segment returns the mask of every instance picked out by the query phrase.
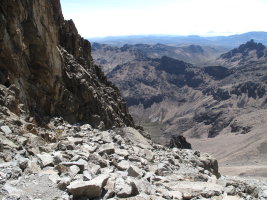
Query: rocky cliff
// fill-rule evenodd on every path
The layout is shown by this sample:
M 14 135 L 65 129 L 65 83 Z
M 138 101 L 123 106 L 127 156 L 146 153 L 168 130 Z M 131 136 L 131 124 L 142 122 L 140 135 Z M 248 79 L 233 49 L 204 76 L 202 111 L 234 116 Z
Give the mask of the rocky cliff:
M 71 123 L 88 122 L 96 127 L 108 128 L 125 125 L 132 126 L 134 125 L 125 103 L 116 87 L 106 79 L 99 67 L 93 63 L 91 55 L 91 48 L 90 43 L 79 35 L 72 20 L 65 21 L 62 14 L 59 0 L 43 1 L 39 0 L 35 1 L 14 1 L 2 0 L 0 10 L 0 76 L 2 105 L 7 106 L 10 110 L 18 115 L 26 113 L 29 116 L 33 116 L 38 123 L 44 122 L 52 116 L 62 116 Z

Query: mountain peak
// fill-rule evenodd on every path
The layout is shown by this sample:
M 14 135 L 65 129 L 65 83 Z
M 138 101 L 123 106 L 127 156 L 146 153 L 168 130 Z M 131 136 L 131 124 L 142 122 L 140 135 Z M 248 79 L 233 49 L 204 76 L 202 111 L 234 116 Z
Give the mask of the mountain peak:
M 225 58 L 229 58 L 241 53 L 243 56 L 247 56 L 249 52 L 255 50 L 256 52 L 257 58 L 260 58 L 264 56 L 264 51 L 266 47 L 261 43 L 257 43 L 252 38 L 250 41 L 246 42 L 246 43 L 239 46 L 239 47 L 232 50 L 227 53 L 224 54 L 220 57 Z
M 223 64 L 229 67 L 243 66 L 252 62 L 256 62 L 260 61 L 265 60 L 267 59 L 267 49 L 262 43 L 258 43 L 251 39 L 251 40 L 241 45 L 237 48 L 235 48 L 230 51 L 226 53 L 221 55 L 218 60 Z

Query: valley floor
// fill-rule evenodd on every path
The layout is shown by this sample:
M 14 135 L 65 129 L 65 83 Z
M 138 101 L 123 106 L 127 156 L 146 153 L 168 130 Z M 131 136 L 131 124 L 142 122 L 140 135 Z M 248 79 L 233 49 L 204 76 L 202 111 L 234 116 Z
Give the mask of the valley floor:
M 214 138 L 200 139 L 188 139 L 191 144 L 193 149 L 198 150 L 209 153 L 217 159 L 219 163 L 219 169 L 220 173 L 224 175 L 239 176 L 252 177 L 260 179 L 267 179 L 267 159 L 266 155 L 267 147 L 267 141 L 266 134 L 262 133 L 251 133 L 243 135 L 221 135 Z
M 224 175 L 237 176 L 252 177 L 256 179 L 263 180 L 267 180 L 267 165 L 249 165 L 245 166 L 221 166 L 219 167 L 220 171 L 220 173 Z

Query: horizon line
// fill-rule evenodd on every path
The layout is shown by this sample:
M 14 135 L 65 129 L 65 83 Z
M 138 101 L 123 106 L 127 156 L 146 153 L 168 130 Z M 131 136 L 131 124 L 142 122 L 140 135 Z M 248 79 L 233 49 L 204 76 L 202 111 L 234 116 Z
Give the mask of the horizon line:
M 102 39 L 107 38 L 124 37 L 141 37 L 158 36 L 176 37 L 210 37 L 225 37 L 237 35 L 241 35 L 249 33 L 267 33 L 267 31 L 247 31 L 249 32 L 237 33 L 231 33 L 228 35 L 224 34 L 213 35 L 205 34 L 207 35 L 197 34 L 180 35 L 178 34 L 140 34 L 122 35 L 112 35 L 104 36 L 88 37 L 84 37 L 87 39 Z

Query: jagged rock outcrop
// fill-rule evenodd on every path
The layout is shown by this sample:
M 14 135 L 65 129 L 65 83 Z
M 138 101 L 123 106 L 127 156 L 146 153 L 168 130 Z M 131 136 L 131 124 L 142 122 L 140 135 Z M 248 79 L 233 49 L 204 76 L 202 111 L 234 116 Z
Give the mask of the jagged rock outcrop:
M 62 14 L 59 0 L 43 1 L 39 0 L 35 1 L 14 1 L 2 0 L 0 8 L 0 33 L 0 80 L 2 91 L 3 105 L 7 106 L 11 111 L 19 115 L 23 113 L 29 116 L 33 116 L 38 123 L 44 122 L 52 116 L 62 116 L 71 123 L 88 122 L 95 126 L 106 128 L 110 128 L 113 126 L 134 125 L 131 117 L 128 113 L 126 105 L 117 88 L 110 82 L 106 78 L 99 67 L 92 62 L 90 43 L 79 35 L 72 20 L 65 21 Z M 6 98 L 13 99 L 12 103 L 5 101 Z
M 267 61 L 267 48 L 261 43 L 254 42 L 254 40 L 252 39 L 246 43 L 239 46 L 239 47 L 221 55 L 217 60 L 219 64 L 226 66 L 230 68 L 244 66 L 242 65 L 252 64 L 257 62 L 261 62 L 263 63 Z
M 167 147 L 171 148 L 175 148 L 174 147 L 176 148 L 187 149 L 192 149 L 191 145 L 190 143 L 186 141 L 186 138 L 180 135 L 172 135 L 170 139 L 169 144 L 167 144 Z
M 264 49 L 265 51 L 265 46 L 263 44 L 254 42 L 254 40 L 253 39 L 244 44 L 240 45 L 239 47 L 232 50 L 226 53 L 221 55 L 220 57 L 223 58 L 227 59 L 231 58 L 236 55 L 238 54 L 242 54 L 242 56 L 248 56 L 249 52 L 255 50 L 257 58 L 261 58 L 261 57 L 265 56 Z

